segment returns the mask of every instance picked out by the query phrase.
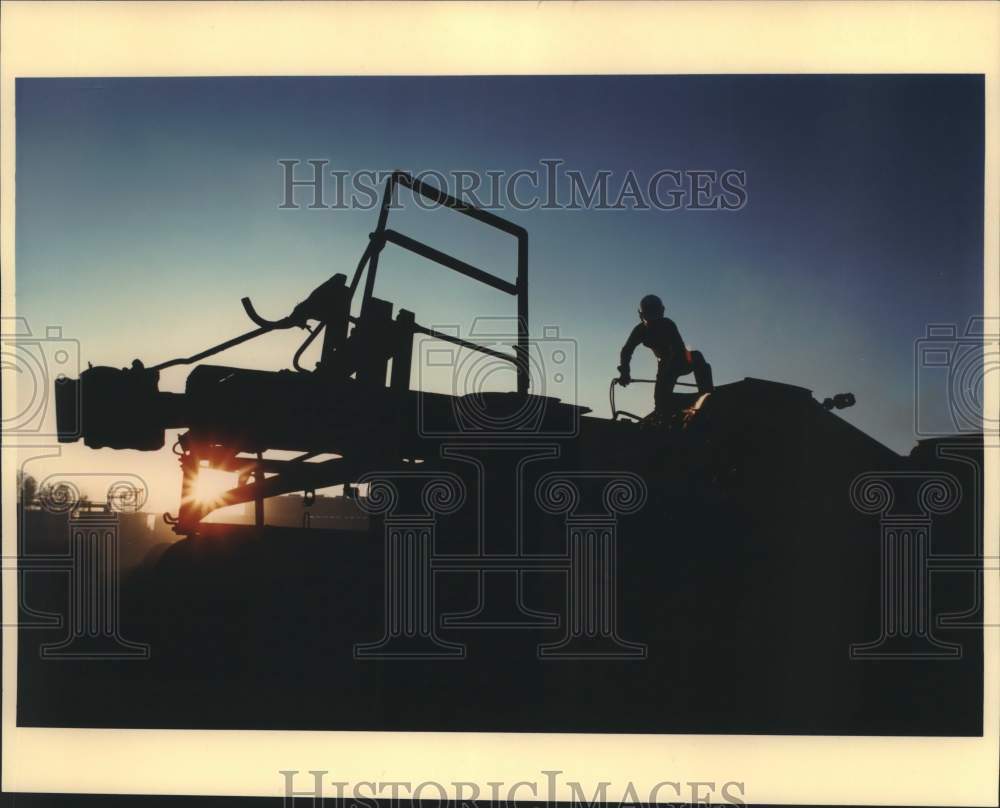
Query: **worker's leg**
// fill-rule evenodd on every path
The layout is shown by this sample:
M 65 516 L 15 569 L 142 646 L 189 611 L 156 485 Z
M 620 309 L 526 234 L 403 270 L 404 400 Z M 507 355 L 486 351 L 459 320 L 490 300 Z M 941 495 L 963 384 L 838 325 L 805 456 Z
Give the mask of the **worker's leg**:
M 690 354 L 691 360 L 690 367 L 694 374 L 697 387 L 699 393 L 703 393 L 710 392 L 714 389 L 711 368 L 700 351 L 692 351 Z
M 672 369 L 661 364 L 658 369 L 654 391 L 654 406 L 655 412 L 662 414 L 668 414 L 673 408 L 673 392 L 677 378 L 677 373 Z

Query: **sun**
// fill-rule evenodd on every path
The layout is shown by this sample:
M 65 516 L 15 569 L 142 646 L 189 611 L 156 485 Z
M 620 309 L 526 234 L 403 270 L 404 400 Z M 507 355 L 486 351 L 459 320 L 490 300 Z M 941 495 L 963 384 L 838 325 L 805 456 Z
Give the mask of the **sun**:
M 191 494 L 191 500 L 196 504 L 202 506 L 218 506 L 223 504 L 223 495 L 234 487 L 233 474 L 209 468 L 199 468 L 196 476 Z

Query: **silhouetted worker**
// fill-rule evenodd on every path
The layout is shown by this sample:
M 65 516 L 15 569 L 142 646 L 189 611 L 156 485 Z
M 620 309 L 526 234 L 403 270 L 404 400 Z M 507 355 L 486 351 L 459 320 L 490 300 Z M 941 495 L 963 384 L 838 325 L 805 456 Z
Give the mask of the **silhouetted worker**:
M 694 372 L 699 393 L 712 391 L 711 369 L 700 352 L 688 350 L 675 323 L 664 315 L 665 309 L 661 299 L 655 295 L 647 295 L 641 300 L 638 312 L 641 321 L 633 330 L 621 351 L 619 371 L 620 375 L 619 381 L 624 387 L 631 383 L 630 362 L 635 349 L 640 344 L 650 348 L 659 361 L 654 392 L 654 412 L 667 415 L 672 409 L 672 393 L 678 377 Z

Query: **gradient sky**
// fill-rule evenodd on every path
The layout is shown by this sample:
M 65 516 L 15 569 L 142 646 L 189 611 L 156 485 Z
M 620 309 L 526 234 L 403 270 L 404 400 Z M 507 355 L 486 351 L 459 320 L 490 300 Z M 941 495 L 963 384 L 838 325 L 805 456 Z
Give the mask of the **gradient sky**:
M 579 401 L 607 415 L 607 385 L 643 294 L 659 293 L 688 344 L 706 353 L 718 384 L 753 376 L 810 387 L 818 398 L 851 390 L 859 402 L 841 415 L 895 450 L 907 453 L 914 443 L 914 345 L 930 323 L 964 323 L 982 312 L 983 80 L 968 76 L 654 76 L 646 77 L 459 77 L 164 79 L 18 79 L 16 91 L 16 308 L 37 334 L 52 324 L 80 343 L 81 361 L 125 367 L 137 355 L 149 364 L 194 352 L 250 328 L 238 300 L 248 294 L 265 317 L 279 317 L 334 271 L 351 274 L 377 218 L 374 211 L 279 209 L 283 194 L 281 159 L 325 159 L 336 170 L 515 171 L 554 158 L 581 172 L 613 171 L 613 190 L 630 169 L 645 179 L 661 169 L 745 170 L 748 202 L 740 211 L 528 210 L 503 213 L 530 231 L 532 331 L 555 325 L 577 345 Z M 418 323 L 458 325 L 466 334 L 475 316 L 511 314 L 513 300 L 390 247 L 381 263 L 378 295 L 416 312 Z M 395 216 L 393 227 L 512 279 L 514 248 L 511 240 L 448 212 L 410 209 Z M 180 479 L 173 456 L 86 450 L 64 446 L 62 463 L 81 468 L 133 470 L 148 477 L 154 506 L 174 507 Z M 211 361 L 240 366 L 287 367 L 301 332 L 267 337 Z M 621 399 L 631 409 L 649 409 L 652 390 L 637 385 Z M 187 369 L 166 371 L 160 389 L 181 390 Z M 640 348 L 632 375 L 653 375 L 653 357 Z M 922 406 L 944 409 L 945 398 L 932 392 Z

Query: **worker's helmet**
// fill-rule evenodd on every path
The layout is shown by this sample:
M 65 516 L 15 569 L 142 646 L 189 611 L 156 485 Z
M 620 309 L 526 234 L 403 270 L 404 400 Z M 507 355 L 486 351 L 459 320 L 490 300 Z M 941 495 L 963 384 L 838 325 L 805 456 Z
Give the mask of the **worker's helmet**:
M 639 315 L 646 319 L 655 319 L 664 315 L 665 309 L 663 302 L 658 296 L 650 294 L 646 296 L 640 301 L 639 310 Z

